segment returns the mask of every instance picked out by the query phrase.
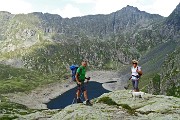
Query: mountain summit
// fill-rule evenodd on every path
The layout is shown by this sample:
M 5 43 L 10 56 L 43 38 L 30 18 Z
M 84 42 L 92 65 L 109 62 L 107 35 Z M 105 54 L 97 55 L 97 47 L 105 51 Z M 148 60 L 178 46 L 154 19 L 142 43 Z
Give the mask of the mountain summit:
M 121 10 L 126 11 L 127 11 L 140 12 L 140 10 L 136 7 L 132 7 L 134 6 L 127 5 L 127 6 L 122 8 Z
M 173 26 L 178 30 L 180 30 L 180 3 L 179 3 L 172 13 L 169 15 L 166 21 L 167 25 L 172 25 Z

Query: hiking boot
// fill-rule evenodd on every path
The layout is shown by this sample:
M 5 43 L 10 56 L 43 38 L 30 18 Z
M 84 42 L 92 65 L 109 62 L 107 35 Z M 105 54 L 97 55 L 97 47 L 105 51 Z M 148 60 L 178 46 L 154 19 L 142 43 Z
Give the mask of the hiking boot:
M 77 103 L 83 103 L 81 99 L 79 97 L 77 100 Z
M 84 103 L 87 105 L 92 106 L 92 102 L 91 104 L 89 100 L 88 100 Z
M 127 91 L 128 88 L 124 86 L 124 87 Z

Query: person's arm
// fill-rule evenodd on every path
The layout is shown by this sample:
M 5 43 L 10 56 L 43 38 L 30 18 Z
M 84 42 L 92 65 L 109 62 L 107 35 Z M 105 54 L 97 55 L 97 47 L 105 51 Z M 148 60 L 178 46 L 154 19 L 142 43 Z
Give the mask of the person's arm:
M 132 76 L 132 70 L 131 68 L 131 72 L 129 80 L 131 80 Z
M 80 74 L 76 73 L 76 80 L 77 84 L 81 84 L 80 80 L 79 79 L 79 75 Z

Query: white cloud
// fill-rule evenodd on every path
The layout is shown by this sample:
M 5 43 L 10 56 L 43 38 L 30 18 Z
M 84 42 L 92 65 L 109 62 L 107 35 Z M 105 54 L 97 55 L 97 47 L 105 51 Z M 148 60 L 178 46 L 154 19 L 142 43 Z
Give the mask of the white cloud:
M 95 0 L 72 0 L 73 2 L 81 4 L 86 3 L 95 3 Z
M 62 9 L 58 9 L 52 10 L 52 12 L 50 13 L 58 14 L 64 18 L 69 17 L 67 18 L 77 17 L 75 16 L 80 16 L 84 15 L 80 12 L 79 8 L 72 6 L 74 5 L 69 4 L 67 5 L 63 8 Z
M 94 10 L 95 8 L 96 13 L 106 14 L 117 11 L 118 10 L 123 9 L 121 8 L 128 6 L 126 5 L 131 5 L 136 4 L 137 0 L 96 0 L 95 6 Z
M 23 13 L 28 13 L 33 12 L 33 9 L 31 4 L 22 0 L 0 0 L 0 11 L 6 11 L 10 12 L 14 14 Z
M 175 8 L 179 3 L 179 0 L 170 0 L 172 1 L 166 0 L 151 0 L 147 1 L 143 0 L 71 0 L 71 2 L 74 2 L 80 4 L 89 4 L 89 3 L 94 6 L 94 7 L 88 10 L 85 10 L 89 13 L 84 13 L 86 11 L 79 11 L 82 9 L 80 8 L 74 7 L 73 4 L 69 4 L 67 5 L 62 9 L 57 9 L 52 12 L 60 15 L 63 17 L 70 17 L 81 16 L 85 14 L 108 14 L 116 11 L 121 9 L 126 6 L 129 5 L 136 7 L 138 7 L 140 10 L 148 12 L 152 14 L 159 14 L 163 16 L 168 16 Z
M 139 9 L 150 13 L 159 14 L 163 16 L 168 16 L 175 8 L 179 3 L 180 1 L 178 0 L 152 0 L 148 1 L 142 0 L 92 0 L 90 1 L 94 1 L 95 6 L 94 9 L 94 13 L 97 14 L 108 14 L 112 12 L 114 12 L 121 9 L 126 6 L 129 5 L 136 7 L 140 8 Z M 78 0 L 80 1 L 82 0 Z
M 154 4 L 152 6 L 152 11 L 161 15 L 166 16 L 170 15 L 171 13 L 180 2 L 179 0 L 156 0 Z

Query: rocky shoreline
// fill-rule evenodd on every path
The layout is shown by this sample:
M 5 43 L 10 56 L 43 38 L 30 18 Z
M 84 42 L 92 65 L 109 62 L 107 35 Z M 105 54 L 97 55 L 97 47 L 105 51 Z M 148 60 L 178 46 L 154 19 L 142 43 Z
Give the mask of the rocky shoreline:
M 64 83 L 55 83 L 44 86 L 31 91 L 32 92 L 26 93 L 6 94 L 5 96 L 11 101 L 17 103 L 22 104 L 32 109 L 47 109 L 47 107 L 45 103 L 47 103 L 52 99 L 53 99 L 67 91 L 75 87 L 77 85 L 73 82 L 70 82 L 70 80 L 66 80 L 68 81 Z M 119 75 L 118 72 L 110 71 L 91 71 L 87 73 L 88 74 L 86 75 L 91 77 L 91 81 L 94 81 L 99 82 L 104 84 L 102 86 L 106 89 L 111 91 L 119 89 L 117 86 L 123 86 L 125 85 L 120 85 L 115 81 L 120 81 Z M 115 83 L 111 83 L 112 80 Z M 122 87 L 121 87 L 122 89 L 124 88 Z M 121 81 L 120 83 L 122 83 Z

